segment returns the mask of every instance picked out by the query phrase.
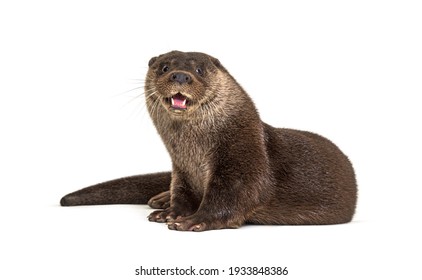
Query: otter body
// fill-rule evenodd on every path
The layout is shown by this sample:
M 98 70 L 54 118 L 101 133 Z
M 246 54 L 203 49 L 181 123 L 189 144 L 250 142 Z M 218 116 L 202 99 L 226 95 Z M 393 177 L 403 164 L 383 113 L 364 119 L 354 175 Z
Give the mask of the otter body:
M 353 168 L 346 156 L 330 141 L 316 134 L 296 130 L 275 128 L 261 121 L 255 106 L 248 95 L 217 59 L 202 53 L 186 53 L 175 51 L 150 59 L 145 86 L 147 109 L 172 159 L 172 172 L 142 175 L 118 179 L 89 187 L 63 197 L 60 203 L 64 206 L 90 204 L 131 203 L 147 203 L 154 208 L 161 208 L 149 216 L 149 221 L 166 222 L 170 229 L 199 231 L 226 228 L 236 228 L 245 223 L 291 225 L 346 223 L 352 219 L 356 207 L 357 188 Z

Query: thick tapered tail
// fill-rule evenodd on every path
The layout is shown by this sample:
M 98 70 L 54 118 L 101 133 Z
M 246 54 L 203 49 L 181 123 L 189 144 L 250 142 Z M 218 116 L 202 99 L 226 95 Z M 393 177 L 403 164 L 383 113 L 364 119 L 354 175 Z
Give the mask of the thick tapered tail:
M 169 190 L 171 179 L 171 172 L 164 172 L 162 173 L 158 173 L 132 176 L 113 180 L 91 186 L 66 195 L 60 201 L 61 206 L 91 205 L 112 204 L 146 204 L 150 198 L 158 194 Z

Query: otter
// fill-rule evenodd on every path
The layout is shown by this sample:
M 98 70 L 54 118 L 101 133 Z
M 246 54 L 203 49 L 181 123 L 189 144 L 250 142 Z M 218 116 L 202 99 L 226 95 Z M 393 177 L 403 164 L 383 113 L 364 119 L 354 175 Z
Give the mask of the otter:
M 251 98 L 220 62 L 217 58 L 203 53 L 173 51 L 150 59 L 145 85 L 145 96 L 148 112 L 172 159 L 172 171 L 121 178 L 85 188 L 65 196 L 61 200 L 61 206 L 105 204 L 146 204 L 157 209 L 148 216 L 149 221 L 166 223 L 169 229 L 185 231 L 200 231 L 240 227 L 245 224 L 278 225 L 321 225 L 347 223 L 352 220 L 355 211 L 357 198 L 357 187 L 354 170 L 348 158 L 335 144 L 323 137 L 310 132 L 281 128 L 275 128 L 262 121 Z

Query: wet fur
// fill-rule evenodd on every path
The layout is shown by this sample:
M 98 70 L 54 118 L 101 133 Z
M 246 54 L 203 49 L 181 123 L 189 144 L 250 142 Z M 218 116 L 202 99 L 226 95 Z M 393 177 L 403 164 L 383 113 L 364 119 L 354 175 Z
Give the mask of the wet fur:
M 61 202 L 63 206 L 90 204 L 127 203 L 147 203 L 154 208 L 165 208 L 153 212 L 149 217 L 149 221 L 166 222 L 170 229 L 199 231 L 224 228 L 236 228 L 245 223 L 291 225 L 320 224 L 333 224 L 349 222 L 353 217 L 356 205 L 357 189 L 353 168 L 346 156 L 330 141 L 316 134 L 297 130 L 274 128 L 262 122 L 252 101 L 248 95 L 217 59 L 203 53 L 186 53 L 175 51 L 150 59 L 145 88 L 147 107 L 155 126 L 171 156 L 173 169 L 171 173 L 148 174 L 119 179 L 83 189 L 62 198 Z M 178 92 L 189 97 L 187 110 L 174 110 L 165 101 Z M 170 78 L 177 72 L 191 77 L 191 83 L 176 83 Z M 197 68 L 201 69 L 199 76 Z

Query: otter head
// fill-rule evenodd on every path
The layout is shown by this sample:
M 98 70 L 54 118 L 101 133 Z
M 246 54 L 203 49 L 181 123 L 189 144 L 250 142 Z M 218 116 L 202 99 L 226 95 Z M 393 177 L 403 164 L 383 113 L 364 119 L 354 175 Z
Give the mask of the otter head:
M 176 118 L 192 116 L 201 107 L 212 101 L 216 96 L 216 92 L 212 89 L 216 86 L 218 74 L 225 70 L 218 60 L 206 54 L 194 52 L 187 52 L 173 51 L 150 59 L 149 64 L 149 69 L 147 74 L 145 87 L 146 99 L 150 112 L 157 110 L 157 106 L 164 108 L 167 113 Z

